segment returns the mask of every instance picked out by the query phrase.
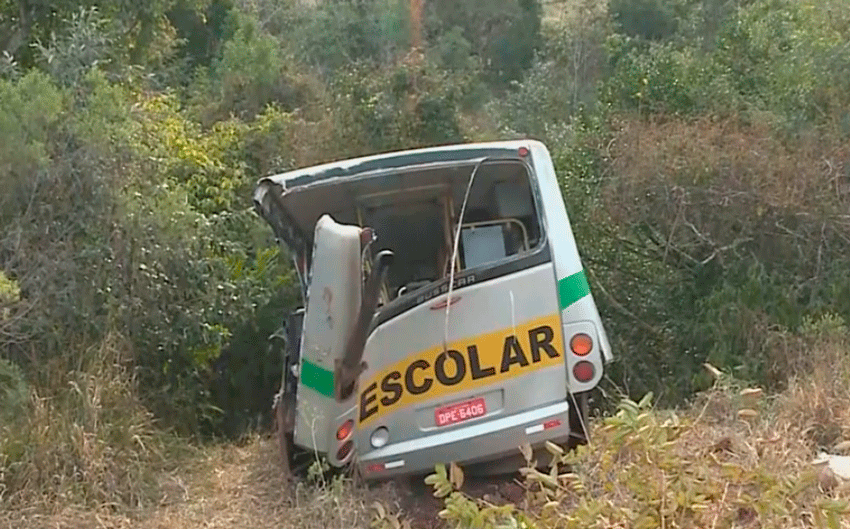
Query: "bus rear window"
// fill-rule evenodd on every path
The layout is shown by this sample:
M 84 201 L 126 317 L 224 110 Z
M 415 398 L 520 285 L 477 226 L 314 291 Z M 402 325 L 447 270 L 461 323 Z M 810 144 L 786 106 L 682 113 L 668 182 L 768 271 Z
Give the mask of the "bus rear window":
M 396 259 L 388 272 L 383 298 L 387 302 L 449 276 L 453 242 L 460 219 L 461 225 L 455 273 L 473 268 L 495 266 L 505 261 L 534 251 L 541 242 L 541 231 L 529 173 L 520 161 L 500 161 L 484 163 L 475 175 L 462 219 L 460 213 L 473 167 L 468 165 L 412 172 L 385 178 L 373 177 L 360 186 L 356 195 L 359 224 L 374 228 L 378 239 L 371 250 L 373 254 L 384 249 L 393 250 Z

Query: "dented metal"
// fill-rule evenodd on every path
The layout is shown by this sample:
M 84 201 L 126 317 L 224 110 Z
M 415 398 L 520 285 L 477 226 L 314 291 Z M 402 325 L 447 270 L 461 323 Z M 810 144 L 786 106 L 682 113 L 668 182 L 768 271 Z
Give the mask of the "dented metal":
M 275 407 L 283 457 L 295 464 L 298 452 L 322 453 L 335 468 L 353 464 L 368 479 L 427 470 L 438 462 L 468 464 L 487 473 L 518 454 L 519 445 L 567 440 L 576 434 L 576 403 L 598 384 L 606 363 L 613 358 L 609 341 L 588 285 L 548 151 L 539 141 L 513 141 L 447 146 L 390 153 L 320 165 L 262 178 L 254 193 L 255 209 L 269 224 L 299 273 L 304 299 L 304 318 L 300 341 L 291 343 L 285 368 L 297 368 L 297 376 L 285 375 Z M 569 338 L 579 332 L 592 337 L 591 352 L 578 356 L 570 351 Z M 593 378 L 584 382 L 575 378 L 572 370 L 579 361 L 591 362 Z

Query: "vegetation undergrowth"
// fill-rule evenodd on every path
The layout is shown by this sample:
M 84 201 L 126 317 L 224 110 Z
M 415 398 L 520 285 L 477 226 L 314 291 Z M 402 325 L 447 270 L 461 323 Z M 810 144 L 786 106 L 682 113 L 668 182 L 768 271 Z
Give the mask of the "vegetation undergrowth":
M 160 492 L 156 487 L 161 474 L 180 466 L 195 452 L 186 441 L 157 427 L 152 414 L 139 402 L 133 379 L 127 374 L 126 343 L 118 336 L 107 336 L 101 344 L 87 350 L 77 364 L 72 366 L 55 364 L 43 366 L 50 390 L 25 387 L 19 372 L 12 372 L 20 389 L 13 397 L 18 401 L 6 398 L 3 404 L 16 406 L 14 411 L 4 406 L 4 420 L 0 428 L 0 503 L 5 509 L 50 512 L 70 504 L 97 511 L 128 513 L 149 507 Z
M 266 429 L 281 373 L 280 342 L 274 339 L 284 315 L 301 302 L 288 254 L 275 246 L 270 231 L 251 210 L 251 191 L 259 176 L 366 153 L 463 141 L 535 137 L 549 146 L 588 276 L 617 358 L 607 371 L 604 392 L 636 401 L 651 393 L 658 409 L 677 409 L 678 426 L 664 426 L 672 414 L 616 407 L 620 397 L 593 403 L 615 414 L 595 426 L 595 445 L 570 457 L 575 476 L 529 495 L 527 523 L 566 524 L 574 516 L 685 525 L 761 524 L 791 527 L 830 518 L 830 504 L 810 486 L 802 461 L 848 437 L 847 348 L 836 332 L 850 316 L 850 4 L 845 0 L 608 0 L 457 2 L 202 0 L 36 2 L 0 0 L 0 511 L 55 513 L 69 507 L 103 516 L 139 516 L 168 497 L 162 478 L 204 456 L 211 443 Z M 739 388 L 763 388 L 756 416 L 738 415 Z M 707 362 L 739 382 L 735 390 L 712 379 Z M 361 515 L 352 487 L 332 494 Z M 671 445 L 647 445 L 650 435 L 668 435 Z M 655 470 L 639 463 L 642 456 L 664 464 Z M 704 401 L 692 411 L 688 404 L 700 391 Z M 709 478 L 728 484 L 719 493 Z
M 771 395 L 707 364 L 706 369 L 714 378 L 713 387 L 699 394 L 691 406 L 675 410 L 654 409 L 651 393 L 636 402 L 624 396 L 619 402 L 616 412 L 593 422 L 590 443 L 568 452 L 553 443 L 547 443 L 551 461 L 533 461 L 529 445 L 523 448 L 528 466 L 522 470 L 526 494 L 521 504 L 494 505 L 462 493 L 463 473 L 459 467 L 438 465 L 427 481 L 446 504 L 440 514 L 451 526 L 488 528 L 507 527 L 622 527 L 645 528 L 737 527 L 832 528 L 850 527 L 850 481 L 834 480 L 813 462 L 820 451 L 833 452 L 850 449 L 850 377 L 850 335 L 842 322 L 828 317 L 809 325 L 806 334 L 795 338 L 795 358 L 805 358 L 805 364 L 798 367 L 787 391 Z

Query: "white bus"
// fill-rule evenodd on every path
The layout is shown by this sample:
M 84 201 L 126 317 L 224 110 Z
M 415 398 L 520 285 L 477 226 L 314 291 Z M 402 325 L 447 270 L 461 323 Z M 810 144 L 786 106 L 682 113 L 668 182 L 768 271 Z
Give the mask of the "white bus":
M 562 444 L 583 436 L 587 393 L 599 384 L 605 364 L 613 359 L 609 341 L 588 284 L 548 150 L 537 141 L 508 141 L 445 146 L 382 154 L 310 167 L 260 179 L 253 198 L 257 212 L 270 224 L 285 253 L 291 256 L 300 280 L 305 306 L 289 315 L 282 385 L 274 405 L 281 447 L 288 472 L 322 454 L 333 467 L 354 466 L 367 480 L 427 472 L 438 463 L 458 463 L 469 473 L 504 472 L 522 463 L 518 447 L 527 443 L 539 450 L 547 440 Z

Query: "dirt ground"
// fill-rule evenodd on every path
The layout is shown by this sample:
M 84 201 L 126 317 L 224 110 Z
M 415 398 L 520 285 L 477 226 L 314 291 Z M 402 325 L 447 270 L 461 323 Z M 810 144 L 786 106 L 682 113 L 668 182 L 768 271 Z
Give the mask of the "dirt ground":
M 438 512 L 443 508 L 441 500 L 433 496 L 433 490 L 423 482 L 425 476 L 418 476 L 414 478 L 400 479 L 383 486 L 390 488 L 391 492 L 382 498 L 385 503 L 394 502 L 394 506 L 400 510 L 411 522 L 411 529 L 438 529 L 446 526 L 438 516 Z M 466 478 L 462 490 L 471 496 L 484 499 L 494 504 L 500 505 L 507 503 L 520 504 L 524 490 L 515 480 L 513 475 L 487 478 Z M 380 491 L 379 485 L 371 488 Z
M 206 450 L 203 456 L 178 472 L 162 476 L 159 501 L 128 512 L 116 512 L 107 506 L 96 509 L 42 506 L 28 510 L 0 513 L 0 529 L 116 529 L 120 528 L 159 529 L 232 529 L 326 529 L 368 527 L 373 515 L 372 503 L 379 500 L 390 511 L 410 520 L 412 529 L 435 529 L 444 526 L 437 515 L 443 506 L 420 477 L 383 482 L 367 486 L 348 483 L 318 487 L 303 484 L 288 487 L 280 474 L 275 446 L 272 439 L 256 438 L 242 445 L 225 445 Z M 495 503 L 517 502 L 523 491 L 510 477 L 482 479 L 468 479 L 463 490 L 480 497 L 486 497 Z

